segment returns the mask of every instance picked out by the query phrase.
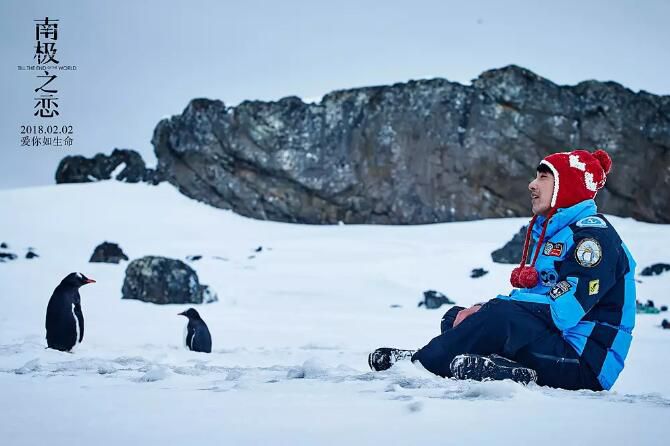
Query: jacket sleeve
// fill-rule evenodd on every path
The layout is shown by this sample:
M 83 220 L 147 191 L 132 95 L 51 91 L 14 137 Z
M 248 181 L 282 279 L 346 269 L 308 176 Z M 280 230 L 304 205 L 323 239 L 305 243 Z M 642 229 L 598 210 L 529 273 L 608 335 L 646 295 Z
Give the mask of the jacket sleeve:
M 616 281 L 616 271 L 621 249 L 608 235 L 606 230 L 598 229 L 587 229 L 574 234 L 574 243 L 558 269 L 558 280 L 555 286 L 546 294 L 542 294 L 513 290 L 509 296 L 498 296 L 499 298 L 548 304 L 550 308 L 551 316 L 555 326 L 561 331 L 566 330 L 577 325 L 580 321 L 614 285 Z

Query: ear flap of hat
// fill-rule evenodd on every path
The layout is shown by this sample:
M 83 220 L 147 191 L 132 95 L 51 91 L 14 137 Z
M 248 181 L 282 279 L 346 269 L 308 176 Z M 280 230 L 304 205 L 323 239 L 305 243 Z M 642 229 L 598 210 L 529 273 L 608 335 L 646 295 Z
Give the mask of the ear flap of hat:
M 552 197 L 550 205 L 553 209 L 556 205 L 559 189 L 560 182 L 559 173 L 553 164 L 545 159 L 543 159 L 539 164 L 546 165 L 550 169 L 554 177 L 554 185 Z

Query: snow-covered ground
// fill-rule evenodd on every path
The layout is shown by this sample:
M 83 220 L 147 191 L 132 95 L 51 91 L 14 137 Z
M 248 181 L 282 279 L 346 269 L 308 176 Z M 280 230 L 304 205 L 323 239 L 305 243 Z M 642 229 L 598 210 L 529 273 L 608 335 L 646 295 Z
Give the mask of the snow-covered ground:
M 466 444 L 489 442 L 496 444 L 665 444 L 670 410 L 670 331 L 659 328 L 663 315 L 639 315 L 626 368 L 611 392 L 571 392 L 505 382 L 460 382 L 438 378 L 408 362 L 383 373 L 368 371 L 367 353 L 378 346 L 420 347 L 437 334 L 442 311 L 417 308 L 423 290 L 438 289 L 465 306 L 508 291 L 508 276 L 512 266 L 493 264 L 489 252 L 503 245 L 526 219 L 509 219 L 417 226 L 308 226 L 255 221 L 189 200 L 167 184 L 152 186 L 105 182 L 0 191 L 0 237 L 20 259 L 0 264 L 0 436 L 3 445 L 242 444 Z M 120 299 L 126 263 L 119 265 L 87 263 L 95 246 L 104 241 L 118 242 L 131 259 L 151 254 L 180 258 L 200 253 L 204 259 L 189 263 L 218 294 L 219 302 L 197 307 L 213 334 L 213 354 L 186 352 L 181 346 L 185 318 L 176 315 L 187 306 L 162 306 Z M 99 282 L 80 289 L 86 326 L 85 341 L 70 354 L 45 349 L 44 320 L 47 301 L 58 282 L 71 271 L 80 271 Z M 670 227 L 611 217 L 641 267 L 668 259 Z M 640 280 L 637 297 L 669 305 L 670 273 Z M 491 272 L 478 280 L 469 278 L 470 269 L 483 267 Z M 31 246 L 41 257 L 29 261 L 22 257 Z

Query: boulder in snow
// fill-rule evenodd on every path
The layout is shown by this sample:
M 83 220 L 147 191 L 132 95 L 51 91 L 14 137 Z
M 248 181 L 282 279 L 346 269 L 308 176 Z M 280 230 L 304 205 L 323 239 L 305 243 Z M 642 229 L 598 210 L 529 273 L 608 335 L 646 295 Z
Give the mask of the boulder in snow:
M 112 263 L 117 264 L 124 260 L 130 260 L 127 256 L 116 243 L 104 242 L 95 248 L 94 252 L 88 262 L 95 263 Z
M 514 235 L 510 241 L 505 244 L 502 248 L 492 252 L 491 256 L 493 261 L 497 263 L 512 264 L 516 264 L 520 263 L 523 252 L 523 247 L 528 226 L 526 225 L 519 230 L 519 232 Z M 529 253 L 533 250 L 534 243 L 531 238 Z
M 216 295 L 206 286 L 200 284 L 196 272 L 181 260 L 155 256 L 147 256 L 131 261 L 126 270 L 126 275 L 122 289 L 122 299 L 134 299 L 159 304 L 198 304 L 216 301 Z
M 130 183 L 146 182 L 157 185 L 162 179 L 161 175 L 155 170 L 146 168 L 144 160 L 138 152 L 128 149 L 114 149 L 110 155 L 99 153 L 92 158 L 87 158 L 81 155 L 67 156 L 61 160 L 55 174 L 56 183 L 80 183 L 114 179 Z

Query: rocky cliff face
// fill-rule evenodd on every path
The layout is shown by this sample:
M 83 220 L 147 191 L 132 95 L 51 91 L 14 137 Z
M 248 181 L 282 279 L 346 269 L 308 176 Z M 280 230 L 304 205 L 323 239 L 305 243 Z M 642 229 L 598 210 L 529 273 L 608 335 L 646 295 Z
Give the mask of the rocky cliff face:
M 525 69 L 513 66 L 485 72 L 468 87 L 442 79 L 412 81 L 403 84 L 338 91 L 328 94 L 317 104 L 307 104 L 292 96 L 276 102 L 245 101 L 236 107 L 226 107 L 220 100 L 194 99 L 180 115 L 159 122 L 153 140 L 160 174 L 190 197 L 254 218 L 303 223 L 355 223 L 412 224 L 529 215 L 528 183 L 539 160 L 550 152 L 579 148 L 605 148 L 614 159 L 614 169 L 597 200 L 603 212 L 654 222 L 670 223 L 670 96 L 657 96 L 644 92 L 635 93 L 615 83 L 589 81 L 573 86 L 559 86 Z

